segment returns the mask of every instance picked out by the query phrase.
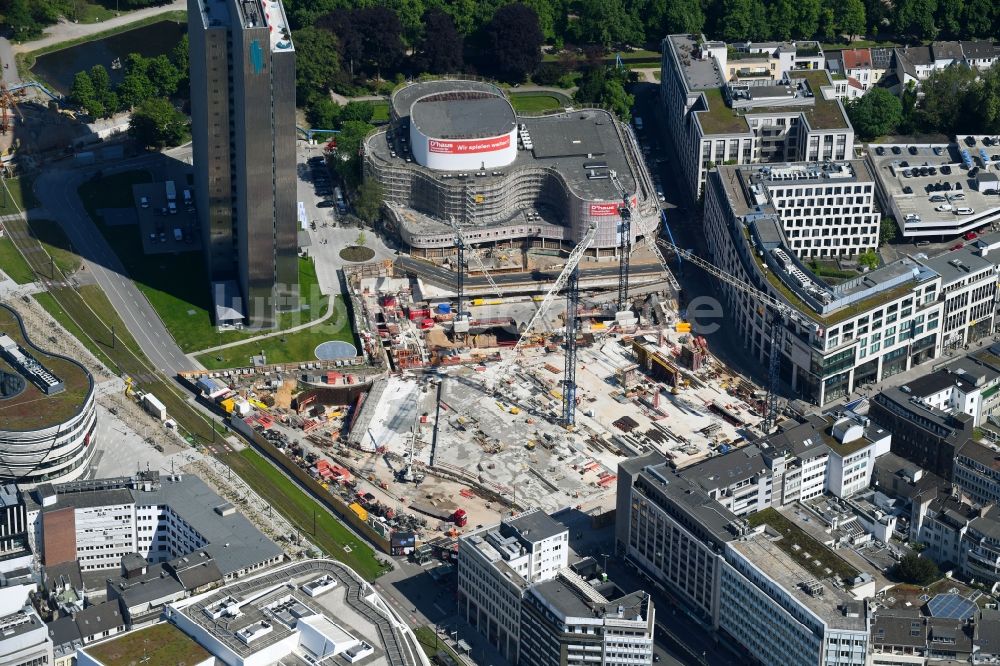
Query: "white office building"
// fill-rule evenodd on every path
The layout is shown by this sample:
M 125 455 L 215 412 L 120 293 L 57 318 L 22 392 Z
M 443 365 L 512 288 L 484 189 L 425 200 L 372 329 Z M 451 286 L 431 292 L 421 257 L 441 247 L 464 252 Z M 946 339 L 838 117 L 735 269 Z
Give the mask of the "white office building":
M 36 589 L 34 584 L 5 587 L 0 595 L 0 664 L 7 666 L 43 666 L 53 663 L 53 645 L 46 626 L 32 605 L 28 594 Z
M 568 564 L 569 544 L 568 529 L 540 510 L 534 509 L 503 520 L 500 524 L 481 528 L 463 535 L 459 540 L 458 561 L 458 598 L 459 612 L 463 619 L 475 628 L 510 661 L 516 661 L 518 657 L 522 599 L 528 588 L 533 584 L 553 579 Z
M 858 600 L 834 586 L 819 581 L 762 533 L 730 542 L 726 549 L 726 566 L 722 568 L 720 626 L 747 648 L 760 663 L 787 666 L 865 666 L 869 633 L 869 618 L 866 603 Z
M 708 172 L 716 165 L 768 162 L 842 160 L 852 157 L 854 133 L 828 73 L 822 69 L 824 62 L 822 51 L 813 43 L 793 44 L 771 50 L 708 41 L 704 37 L 682 34 L 666 36 L 662 44 L 660 100 L 664 107 L 668 133 L 673 141 L 692 197 L 696 199 L 702 192 Z

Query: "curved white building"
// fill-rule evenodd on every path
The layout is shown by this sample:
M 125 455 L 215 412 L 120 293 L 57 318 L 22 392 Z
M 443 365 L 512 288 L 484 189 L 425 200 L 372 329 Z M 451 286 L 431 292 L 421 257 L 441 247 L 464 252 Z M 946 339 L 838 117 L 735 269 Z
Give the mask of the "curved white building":
M 631 242 L 656 234 L 661 208 L 632 131 L 605 109 L 583 109 L 539 115 L 517 115 L 502 89 L 488 82 L 461 80 L 435 80 L 404 85 L 391 96 L 389 125 L 368 137 L 364 145 L 364 176 L 379 181 L 389 212 L 389 223 L 415 256 L 440 257 L 454 253 L 455 235 L 448 220 L 458 221 L 469 244 L 516 250 L 569 251 L 581 241 L 592 223 L 599 229 L 588 254 L 598 259 L 617 259 L 621 243 L 619 210 L 623 199 L 612 179 L 614 173 L 626 191 L 633 208 Z
M 76 479 L 85 472 L 93 454 L 96 423 L 95 396 L 93 378 L 83 366 L 71 359 L 42 351 L 30 342 L 16 311 L 0 305 L 0 481 L 31 485 L 44 482 L 58 482 Z

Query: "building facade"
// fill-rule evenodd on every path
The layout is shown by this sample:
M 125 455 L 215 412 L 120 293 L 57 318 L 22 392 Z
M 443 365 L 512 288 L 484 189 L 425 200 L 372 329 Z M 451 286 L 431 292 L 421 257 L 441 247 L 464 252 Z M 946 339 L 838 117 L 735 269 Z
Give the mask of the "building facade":
M 241 290 L 247 322 L 252 326 L 272 327 L 278 310 L 293 308 L 298 286 L 297 251 L 295 127 L 295 53 L 281 0 L 188 0 L 192 125 L 196 199 L 209 275 L 214 285 L 236 280 Z
M 703 36 L 671 35 L 663 39 L 660 96 L 666 122 L 666 132 L 674 143 L 691 199 L 701 196 L 709 170 L 718 165 L 769 162 L 843 160 L 852 156 L 854 133 L 840 101 L 835 98 L 835 85 L 825 70 L 823 53 L 815 43 L 768 45 L 759 49 L 708 41 Z
M 722 270 L 791 307 L 800 316 L 782 321 L 782 341 L 778 349 L 780 374 L 799 397 L 819 405 L 846 395 L 862 384 L 877 382 L 938 356 L 941 318 L 940 275 L 908 257 L 830 286 L 798 257 L 782 227 L 782 216 L 765 201 L 757 203 L 754 177 L 762 167 L 722 166 L 711 174 L 706 192 L 704 221 L 710 259 Z M 766 365 L 772 350 L 769 315 L 751 295 L 728 285 L 722 285 L 726 314 L 753 355 Z M 842 196 L 870 196 L 870 184 L 844 182 Z M 806 179 L 799 188 L 804 199 L 829 186 L 821 176 L 812 187 Z
M 568 530 L 539 509 L 535 509 L 504 520 L 500 524 L 477 529 L 459 538 L 458 561 L 458 612 L 510 661 L 514 662 L 518 659 L 522 603 L 525 594 L 531 585 L 553 579 L 568 564 L 569 544 Z

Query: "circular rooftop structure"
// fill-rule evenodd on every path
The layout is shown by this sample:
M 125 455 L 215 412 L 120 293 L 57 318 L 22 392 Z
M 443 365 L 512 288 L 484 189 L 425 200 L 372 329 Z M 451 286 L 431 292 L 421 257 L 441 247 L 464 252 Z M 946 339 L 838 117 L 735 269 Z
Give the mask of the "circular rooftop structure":
M 72 480 L 83 474 L 93 454 L 96 423 L 96 413 L 93 378 L 82 365 L 70 358 L 45 351 L 34 345 L 28 337 L 18 314 L 11 308 L 0 306 L 0 379 L 3 383 L 0 399 L 0 482 L 13 482 L 29 484 Z
M 317 359 L 323 361 L 329 361 L 343 359 L 355 359 L 358 355 L 357 349 L 352 343 L 341 341 L 328 341 L 320 344 L 315 348 L 314 353 Z
M 414 160 L 419 164 L 435 170 L 452 171 L 478 171 L 506 166 L 513 162 L 517 156 L 517 118 L 513 108 L 502 90 L 496 86 L 482 82 L 455 80 L 444 80 L 417 83 L 401 88 L 391 97 L 394 120 L 401 132 L 408 134 Z

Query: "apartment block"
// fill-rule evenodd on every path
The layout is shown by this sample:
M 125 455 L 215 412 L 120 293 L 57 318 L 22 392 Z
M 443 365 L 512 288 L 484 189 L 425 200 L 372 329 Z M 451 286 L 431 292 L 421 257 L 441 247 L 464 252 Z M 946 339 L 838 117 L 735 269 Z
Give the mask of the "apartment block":
M 295 130 L 295 53 L 281 0 L 188 0 L 193 155 L 195 194 L 209 274 L 218 311 L 237 304 L 251 327 L 273 327 L 277 311 L 297 307 L 297 232 Z M 244 299 L 241 304 L 219 302 L 234 280 Z
M 664 39 L 662 46 L 660 101 L 663 106 L 667 132 L 673 141 L 693 200 L 702 194 L 708 172 L 717 165 L 768 162 L 842 160 L 852 157 L 854 133 L 841 102 L 835 98 L 835 86 L 828 73 L 822 69 L 825 60 L 819 47 L 813 43 L 764 47 L 728 45 L 692 35 L 670 35 Z
M 800 398 L 821 406 L 845 395 L 864 384 L 877 382 L 938 356 L 943 304 L 939 300 L 941 279 L 937 273 L 912 258 L 904 258 L 871 271 L 857 271 L 854 277 L 829 282 L 793 248 L 781 213 L 768 202 L 760 180 L 762 166 L 722 166 L 711 174 L 705 196 L 704 224 L 710 260 L 723 271 L 787 304 L 799 316 L 781 321 L 781 345 L 772 345 L 769 317 L 754 298 L 733 287 L 723 286 L 725 314 L 735 327 L 734 334 L 766 366 L 772 350 L 779 353 L 779 373 Z M 815 199 L 817 191 L 842 197 L 848 207 L 847 199 L 870 201 L 871 183 L 825 178 L 821 169 L 814 180 L 808 177 L 793 187 L 793 198 Z M 822 224 L 823 214 L 818 213 L 811 243 L 820 245 L 820 252 L 833 253 L 836 247 L 868 248 L 871 225 L 858 224 L 856 235 L 835 239 Z
M 952 478 L 954 460 L 958 451 L 973 436 L 974 418 L 962 412 L 948 413 L 927 404 L 918 396 L 914 395 L 908 385 L 886 389 L 871 398 L 869 415 L 873 422 L 893 433 L 891 451 L 950 482 Z

